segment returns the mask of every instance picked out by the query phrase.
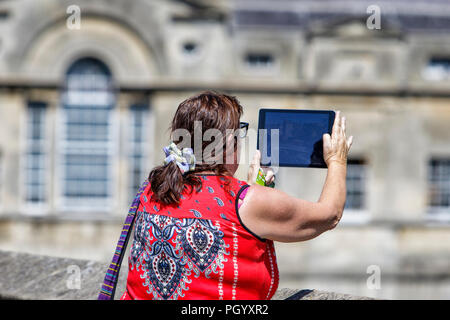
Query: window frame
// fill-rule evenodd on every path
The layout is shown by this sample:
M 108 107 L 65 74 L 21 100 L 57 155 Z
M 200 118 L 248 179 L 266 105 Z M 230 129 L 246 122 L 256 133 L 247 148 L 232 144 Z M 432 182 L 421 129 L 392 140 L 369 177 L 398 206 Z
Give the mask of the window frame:
M 106 69 L 105 76 L 108 77 L 108 88 L 99 91 L 100 94 L 108 96 L 111 100 L 109 104 L 105 103 L 101 104 L 101 109 L 96 109 L 97 104 L 92 105 L 86 104 L 86 110 L 92 110 L 97 111 L 103 109 L 107 110 L 109 119 L 107 121 L 107 139 L 96 142 L 84 140 L 79 141 L 80 149 L 86 152 L 90 150 L 95 150 L 95 143 L 98 143 L 107 147 L 105 151 L 98 154 L 107 156 L 106 175 L 108 188 L 106 196 L 97 198 L 91 197 L 86 199 L 83 197 L 67 197 L 65 187 L 67 182 L 66 175 L 67 166 L 66 157 L 70 153 L 69 149 L 71 144 L 76 145 L 78 142 L 69 141 L 66 134 L 67 126 L 69 122 L 67 118 L 70 109 L 66 100 L 71 89 L 66 86 L 60 91 L 60 104 L 56 116 L 55 135 L 56 145 L 54 154 L 55 160 L 55 173 L 54 177 L 55 195 L 55 207 L 64 215 L 83 219 L 87 217 L 90 219 L 95 219 L 110 216 L 117 207 L 119 203 L 117 197 L 118 191 L 117 184 L 118 178 L 119 144 L 120 124 L 117 103 L 118 105 L 118 98 L 113 86 L 113 77 L 108 68 L 102 61 L 95 58 L 88 57 L 79 59 L 73 62 L 67 70 L 70 70 L 79 62 L 84 59 L 93 59 L 101 67 Z M 89 87 L 86 91 L 93 95 L 97 89 Z M 65 74 L 67 84 L 70 80 L 70 72 Z M 83 104 L 72 110 L 82 109 Z M 82 153 L 72 153 L 75 155 L 82 155 Z M 91 144 L 93 146 L 86 146 L 86 143 Z M 90 125 L 95 129 L 95 124 Z
M 431 197 L 430 195 L 432 183 L 431 182 L 431 163 L 434 161 L 438 161 L 447 162 L 448 169 L 449 196 L 450 197 L 450 156 L 446 157 L 447 156 L 431 156 L 427 162 L 427 169 L 426 182 L 427 186 L 426 197 L 427 201 L 426 202 L 426 220 L 433 221 L 450 222 L 450 198 L 449 201 L 449 206 L 431 206 Z
M 363 180 L 364 189 L 362 193 L 363 200 L 363 204 L 362 208 L 349 208 L 345 207 L 344 212 L 342 218 L 340 222 L 345 225 L 360 225 L 369 223 L 371 219 L 368 200 L 369 196 L 368 188 L 369 184 L 369 178 L 370 166 L 367 160 L 363 157 L 353 157 L 347 160 L 347 165 L 346 188 L 347 192 L 346 197 L 346 203 L 347 205 L 348 193 L 348 181 L 349 165 L 360 165 L 364 167 L 363 170 L 364 171 L 362 180 Z
M 239 68 L 242 74 L 246 76 L 275 76 L 279 74 L 281 69 L 281 62 L 279 57 L 280 55 L 276 50 L 260 48 L 260 49 L 255 48 L 255 49 L 250 48 L 245 50 L 239 56 L 238 54 L 239 60 Z M 247 57 L 250 55 L 269 55 L 273 58 L 273 63 L 267 67 L 257 67 L 253 66 L 247 62 Z
M 39 100 L 30 99 L 24 101 L 25 109 L 21 121 L 22 126 L 21 135 L 21 156 L 19 162 L 20 171 L 19 174 L 19 180 L 21 183 L 19 190 L 20 204 L 21 202 L 20 210 L 23 214 L 33 216 L 42 216 L 48 214 L 51 203 L 51 150 L 52 145 L 51 118 L 51 112 L 49 107 L 49 103 Z M 29 140 L 30 106 L 33 104 L 38 104 L 42 105 L 43 112 L 42 129 L 43 139 L 42 146 L 42 150 L 44 165 L 43 179 L 44 187 L 44 201 L 36 202 L 28 201 L 28 174 L 29 148 L 30 138 Z
M 142 118 L 144 119 L 142 128 L 141 137 L 145 137 L 138 144 L 141 151 L 141 164 L 140 162 L 141 171 L 149 173 L 151 168 L 151 151 L 153 144 L 152 137 L 153 119 L 151 107 L 148 103 L 135 103 L 129 106 L 126 122 L 127 122 L 128 133 L 126 138 L 127 164 L 127 169 L 126 173 L 127 177 L 127 206 L 132 201 L 137 191 L 140 186 L 133 185 L 132 176 L 134 169 L 132 161 L 135 154 L 135 148 L 136 144 L 134 140 L 134 118 L 133 109 L 140 109 L 140 112 L 143 112 Z M 146 177 L 143 177 L 139 184 L 143 183 Z
M 428 56 L 424 65 L 421 72 L 421 76 L 424 81 L 432 83 L 443 82 L 449 82 L 450 80 L 450 53 L 449 53 L 445 55 L 440 54 L 438 55 L 432 55 Z M 434 72 L 431 69 L 433 68 L 436 69 L 439 67 L 432 65 L 434 61 L 440 61 L 438 60 L 446 61 L 447 65 L 445 68 L 445 76 L 442 78 L 436 78 L 430 77 L 430 72 Z

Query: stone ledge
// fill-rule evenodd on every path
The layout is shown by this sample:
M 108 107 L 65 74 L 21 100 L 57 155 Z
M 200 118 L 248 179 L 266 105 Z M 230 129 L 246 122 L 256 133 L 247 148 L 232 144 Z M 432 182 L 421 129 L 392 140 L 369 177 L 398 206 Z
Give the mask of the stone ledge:
M 98 295 L 105 273 L 110 263 L 105 263 L 83 260 L 38 255 L 0 250 L 0 299 L 26 300 L 30 299 L 47 300 L 95 300 Z M 364 300 L 369 298 L 315 290 L 283 289 L 278 290 L 273 298 L 275 300 Z M 116 292 L 116 299 L 119 299 L 125 287 L 126 267 L 124 263 Z M 73 281 L 72 268 L 79 270 L 81 277 L 79 288 L 72 288 L 77 285 Z

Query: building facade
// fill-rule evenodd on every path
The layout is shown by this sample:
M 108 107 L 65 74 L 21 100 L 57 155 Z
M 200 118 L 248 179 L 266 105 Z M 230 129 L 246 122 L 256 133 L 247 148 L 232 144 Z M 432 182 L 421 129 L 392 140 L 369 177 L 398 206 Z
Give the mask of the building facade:
M 13 0 L 0 3 L 0 249 L 100 260 L 110 260 L 131 198 L 152 167 L 163 161 L 162 147 L 169 143 L 168 127 L 178 104 L 192 94 L 209 89 L 235 94 L 244 106 L 244 119 L 256 130 L 259 108 L 333 109 L 342 111 L 348 120 L 347 133 L 355 138 L 349 157 L 346 210 L 339 227 L 309 242 L 293 244 L 276 244 L 282 287 L 313 288 L 384 298 L 450 298 L 450 3 L 444 0 L 384 1 L 279 1 L 245 0 L 241 1 L 101 0 Z M 314 201 L 319 198 L 327 170 L 279 168 L 276 187 L 290 194 Z M 245 180 L 248 163 L 256 147 L 256 136 L 250 134 L 244 145 L 243 159 L 237 175 Z

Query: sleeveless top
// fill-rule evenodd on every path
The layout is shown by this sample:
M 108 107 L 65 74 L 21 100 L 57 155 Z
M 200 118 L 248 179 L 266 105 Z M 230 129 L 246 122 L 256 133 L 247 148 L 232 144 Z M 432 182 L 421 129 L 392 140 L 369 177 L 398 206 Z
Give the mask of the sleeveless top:
M 249 185 L 235 178 L 212 175 L 201 175 L 202 187 L 199 192 L 183 193 L 179 205 L 163 206 L 152 200 L 152 192 L 149 184 L 142 194 L 136 216 L 134 237 L 129 258 L 129 269 L 126 290 L 121 299 L 181 299 L 192 300 L 196 299 L 233 300 L 271 299 L 278 286 L 279 277 L 273 241 L 260 238 L 244 226 L 239 216 L 239 200 L 246 192 Z

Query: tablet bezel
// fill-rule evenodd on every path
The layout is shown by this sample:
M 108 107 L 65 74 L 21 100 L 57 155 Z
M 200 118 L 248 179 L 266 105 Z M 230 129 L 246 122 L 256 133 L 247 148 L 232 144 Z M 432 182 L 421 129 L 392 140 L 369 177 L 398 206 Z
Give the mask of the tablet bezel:
M 328 132 L 330 136 L 335 118 L 335 112 L 332 110 L 316 110 L 294 109 L 279 109 L 261 108 L 259 111 L 258 127 L 257 140 L 257 149 L 260 150 L 259 145 L 260 133 L 259 135 L 260 129 L 264 129 L 265 125 L 266 113 L 269 112 L 274 113 L 272 112 L 279 113 L 292 113 L 299 114 L 297 113 L 320 114 L 329 114 L 328 128 Z M 321 166 L 315 165 L 305 165 L 307 164 L 299 165 L 294 165 L 290 164 L 282 163 L 281 158 L 278 165 L 280 167 L 295 167 L 318 168 L 327 168 L 326 164 Z M 268 166 L 272 166 L 269 163 Z

